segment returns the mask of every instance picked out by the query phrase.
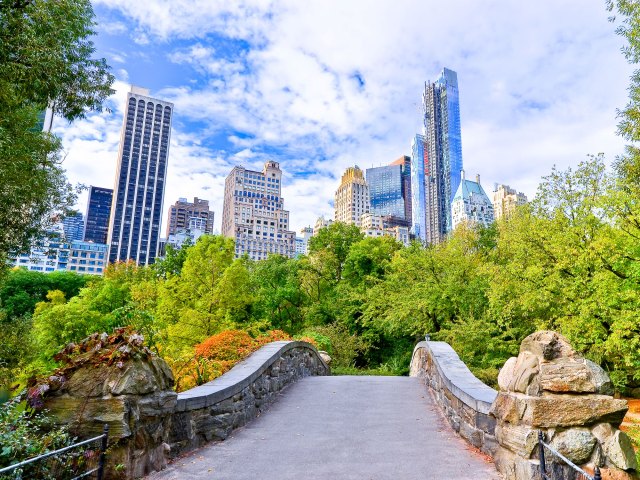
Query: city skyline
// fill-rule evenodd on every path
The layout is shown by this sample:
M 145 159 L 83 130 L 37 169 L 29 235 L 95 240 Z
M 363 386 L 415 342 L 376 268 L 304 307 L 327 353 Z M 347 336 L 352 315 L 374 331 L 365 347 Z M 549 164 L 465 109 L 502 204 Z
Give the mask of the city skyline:
M 65 163 L 71 182 L 113 188 L 119 133 L 128 83 L 149 87 L 153 95 L 177 104 L 161 230 L 165 232 L 168 203 L 181 197 L 209 198 L 212 210 L 221 213 L 224 177 L 235 164 L 258 170 L 267 158 L 279 162 L 286 178 L 282 193 L 291 210 L 291 229 L 295 231 L 314 222 L 317 216 L 332 217 L 333 192 L 347 166 L 358 164 L 364 169 L 385 165 L 402 155 L 409 155 L 411 139 L 421 128 L 419 107 L 422 85 L 447 66 L 459 73 L 464 165 L 470 171 L 481 173 L 486 185 L 510 184 L 532 198 L 541 177 L 549 174 L 554 163 L 560 168 L 577 165 L 586 155 L 604 151 L 610 164 L 623 150 L 623 141 L 615 135 L 615 109 L 625 106 L 629 68 L 619 51 L 622 42 L 603 5 L 585 5 L 579 1 L 555 5 L 486 5 L 481 16 L 473 2 L 448 10 L 436 4 L 391 6 L 374 2 L 363 12 L 349 4 L 337 19 L 331 3 L 309 3 L 303 10 L 297 4 L 246 8 L 198 6 L 200 15 L 191 15 L 194 5 L 178 2 L 167 8 L 147 9 L 119 1 L 95 1 L 98 25 L 97 54 L 107 56 L 117 78 L 115 96 L 109 101 L 110 112 L 91 115 L 70 125 L 56 118 L 53 131 L 61 136 L 67 155 Z M 420 28 L 419 12 L 428 10 L 439 19 L 437 28 L 427 32 Z M 78 211 L 86 210 L 86 195 L 80 195 Z M 358 28 L 343 28 L 358 18 Z M 396 31 L 388 27 L 393 23 L 404 25 Z M 213 229 L 220 232 L 220 214 Z M 446 33 L 446 46 L 440 40 Z

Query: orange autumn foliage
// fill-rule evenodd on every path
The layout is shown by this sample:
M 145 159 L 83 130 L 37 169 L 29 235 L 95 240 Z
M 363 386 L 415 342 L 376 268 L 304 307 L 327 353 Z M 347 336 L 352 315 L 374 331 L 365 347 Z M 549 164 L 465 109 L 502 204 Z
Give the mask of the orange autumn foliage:
M 227 372 L 236 364 L 263 346 L 274 341 L 291 340 L 291 336 L 280 330 L 273 330 L 253 339 L 247 332 L 239 330 L 225 330 L 208 338 L 194 347 L 194 356 L 185 361 L 178 361 L 172 362 L 168 360 L 173 370 L 176 381 L 176 391 L 183 391 L 212 380 Z M 298 340 L 307 341 L 317 347 L 316 342 L 310 338 L 302 338 Z
M 254 349 L 254 339 L 246 332 L 238 330 L 226 330 L 212 336 L 195 346 L 194 350 L 196 357 L 205 358 L 210 360 L 227 361 L 238 361 L 250 354 Z

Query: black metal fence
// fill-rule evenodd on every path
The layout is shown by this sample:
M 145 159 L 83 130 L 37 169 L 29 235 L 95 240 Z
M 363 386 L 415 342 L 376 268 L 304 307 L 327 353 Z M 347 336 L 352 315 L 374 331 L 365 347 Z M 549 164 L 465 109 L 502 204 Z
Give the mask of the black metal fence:
M 592 476 L 576 465 L 544 441 L 545 439 L 543 432 L 539 430 L 538 435 L 538 442 L 540 466 L 540 475 L 542 480 L 601 480 L 601 474 L 598 466 L 595 467 L 594 475 Z
M 103 478 L 108 437 L 108 425 L 104 425 L 103 434 L 77 443 L 21 462 L 8 467 L 0 468 L 0 480 L 25 480 L 29 479 L 50 480 L 66 480 L 93 479 L 102 480 Z

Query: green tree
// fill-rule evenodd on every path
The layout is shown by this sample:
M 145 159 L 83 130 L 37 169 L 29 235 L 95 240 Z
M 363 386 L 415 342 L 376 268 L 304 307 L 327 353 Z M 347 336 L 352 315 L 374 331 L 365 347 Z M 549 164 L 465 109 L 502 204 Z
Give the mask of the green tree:
M 80 289 L 93 279 L 73 272 L 54 272 L 46 274 L 41 272 L 31 271 L 22 268 L 9 271 L 0 284 L 0 323 L 9 322 L 13 319 L 31 315 L 37 303 L 45 300 L 47 293 L 51 290 L 61 290 L 68 299 L 79 293 Z
M 166 244 L 165 258 L 160 258 L 154 263 L 154 268 L 160 277 L 167 278 L 170 276 L 180 275 L 182 268 L 187 257 L 188 250 L 193 244 L 190 238 L 187 238 L 180 248 L 176 248 L 170 244 Z
M 54 354 L 67 344 L 71 342 L 77 342 L 95 332 L 110 332 L 114 327 L 118 326 L 113 316 L 104 315 L 94 310 L 89 309 L 81 296 L 77 296 L 66 302 L 64 293 L 58 290 L 53 290 L 47 294 L 47 301 L 38 303 L 35 310 L 33 320 L 33 335 L 39 350 L 39 358 L 46 363 L 51 361 Z
M 2 181 L 0 192 L 0 223 L 3 227 L 0 231 L 0 257 L 5 257 L 8 251 L 26 249 L 32 237 L 48 225 L 51 213 L 64 213 L 73 205 L 75 197 L 61 166 L 60 143 L 55 137 L 36 129 L 38 115 L 49 105 L 58 114 L 70 121 L 84 115 L 86 111 L 99 109 L 106 98 L 113 92 L 110 87 L 114 80 L 104 59 L 91 59 L 95 49 L 91 38 L 94 33 L 94 14 L 89 0 L 27 1 L 0 0 L 0 159 L 0 177 Z
M 576 170 L 555 171 L 543 179 L 534 202 L 509 221 L 501 225 L 497 256 L 499 268 L 490 293 L 491 312 L 499 324 L 512 325 L 520 323 L 556 330 L 566 335 L 575 347 L 603 365 L 611 374 L 618 387 L 622 387 L 637 374 L 640 363 L 640 323 L 637 315 L 640 298 L 636 273 L 639 261 L 630 254 L 637 246 L 637 241 L 616 226 L 616 219 L 609 215 L 613 210 L 608 207 L 618 196 L 616 185 L 606 173 L 603 158 L 599 156 L 583 161 Z
M 248 277 L 244 260 L 234 260 L 235 246 L 234 240 L 220 236 L 205 235 L 201 237 L 195 245 L 189 249 L 180 276 L 171 277 L 161 285 L 159 292 L 157 314 L 160 319 L 167 327 L 167 349 L 176 352 L 188 350 L 195 344 L 224 329 L 233 328 L 237 322 L 246 321 L 251 298 Z
M 360 231 L 358 227 L 354 225 L 350 225 L 340 222 L 336 222 L 331 225 L 321 229 L 317 234 L 310 238 L 308 246 L 309 256 L 322 256 L 322 260 L 333 272 L 333 280 L 337 283 L 342 277 L 342 269 L 352 244 L 361 240 L 365 237 Z
M 300 261 L 279 255 L 271 255 L 265 260 L 253 263 L 251 269 L 252 282 L 254 286 L 255 303 L 253 307 L 253 315 L 257 320 L 266 322 L 270 327 L 282 330 L 293 335 L 299 333 L 304 326 L 304 308 L 307 298 L 301 286 L 300 277 Z

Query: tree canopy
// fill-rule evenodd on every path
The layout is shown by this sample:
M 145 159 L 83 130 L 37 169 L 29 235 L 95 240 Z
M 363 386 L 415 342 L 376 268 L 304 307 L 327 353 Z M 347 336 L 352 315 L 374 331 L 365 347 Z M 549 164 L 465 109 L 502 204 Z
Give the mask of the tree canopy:
M 63 157 L 59 140 L 38 128 L 38 117 L 49 106 L 57 114 L 70 121 L 83 116 L 86 112 L 100 109 L 105 99 L 114 92 L 110 88 L 114 80 L 104 59 L 92 59 L 95 49 L 91 38 L 94 34 L 94 15 L 90 0 L 29 1 L 0 0 L 0 159 L 0 226 L 0 264 L 9 251 L 26 249 L 32 239 L 50 224 L 52 215 L 68 212 L 75 202 L 75 194 L 61 165 Z

